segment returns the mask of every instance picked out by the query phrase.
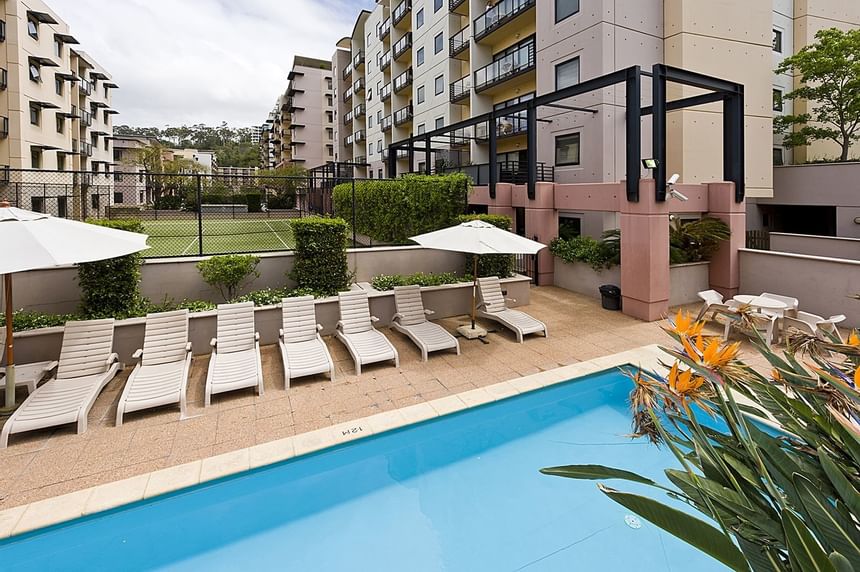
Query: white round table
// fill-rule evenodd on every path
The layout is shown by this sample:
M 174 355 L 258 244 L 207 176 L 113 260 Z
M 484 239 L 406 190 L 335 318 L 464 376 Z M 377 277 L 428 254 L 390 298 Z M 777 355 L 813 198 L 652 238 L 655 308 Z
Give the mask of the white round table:
M 747 305 L 757 309 L 777 311 L 783 311 L 788 309 L 788 305 L 781 301 L 766 297 L 755 295 L 734 295 L 733 300 L 741 304 Z

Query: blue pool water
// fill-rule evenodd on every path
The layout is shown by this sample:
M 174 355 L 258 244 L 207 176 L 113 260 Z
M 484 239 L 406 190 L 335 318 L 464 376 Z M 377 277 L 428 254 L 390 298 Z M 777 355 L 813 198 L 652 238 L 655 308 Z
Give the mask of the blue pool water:
M 574 463 L 597 463 L 625 468 L 662 480 L 662 468 L 677 464 L 670 453 L 625 437 L 630 428 L 626 399 L 632 383 L 617 371 L 563 384 L 329 450 L 0 543 L 0 561 L 5 570 L 253 570 L 338 571 L 555 571 L 699 571 L 724 570 L 719 564 L 642 520 L 639 529 L 626 525 L 627 511 L 598 492 L 594 483 L 544 476 L 537 471 L 542 467 Z M 644 487 L 616 481 L 618 489 L 655 493 Z

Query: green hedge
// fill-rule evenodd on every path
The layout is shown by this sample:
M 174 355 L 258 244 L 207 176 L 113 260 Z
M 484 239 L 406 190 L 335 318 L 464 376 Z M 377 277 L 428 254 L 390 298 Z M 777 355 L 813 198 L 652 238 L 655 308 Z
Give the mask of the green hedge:
M 412 285 L 427 286 L 438 286 L 448 284 L 455 284 L 465 280 L 453 273 L 424 273 L 420 272 L 409 275 L 378 275 L 372 278 L 371 283 L 376 290 L 385 291 L 391 290 L 395 287 L 400 286 Z
M 582 262 L 587 264 L 597 271 L 610 268 L 620 263 L 620 233 L 613 231 L 604 234 L 603 240 L 599 240 L 586 236 L 579 236 L 568 239 L 558 238 L 551 241 L 549 249 L 552 254 L 567 263 Z
M 297 284 L 299 289 L 307 289 L 322 296 L 331 296 L 348 288 L 351 278 L 348 268 L 346 249 L 348 238 L 348 225 L 343 219 L 337 218 L 309 217 L 295 220 L 291 224 L 296 243 L 295 250 L 294 265 L 289 275 Z
M 470 188 L 470 179 L 461 173 L 439 176 L 407 175 L 395 180 L 372 180 L 355 182 L 355 223 L 357 232 L 379 242 L 390 243 L 405 243 L 412 236 L 450 226 L 465 209 Z M 334 187 L 333 202 L 335 215 L 351 223 L 353 219 L 352 183 L 346 183 Z
M 512 255 L 498 254 L 493 254 L 489 255 L 480 255 L 478 261 L 478 277 L 497 276 L 501 278 L 509 277 L 513 275 L 514 258 Z M 487 223 L 510 232 L 512 222 L 510 218 L 503 215 L 481 214 L 475 214 L 473 215 L 461 215 L 457 217 L 457 223 L 461 223 L 476 220 L 480 220 Z M 473 263 L 472 256 L 467 256 L 465 269 L 468 276 L 471 276 L 473 271 Z
M 138 253 L 106 260 L 80 264 L 78 268 L 78 280 L 81 290 L 81 314 L 86 319 L 94 319 L 112 317 L 122 319 L 134 315 L 141 302 L 140 287 L 140 277 L 141 255 Z M 87 222 L 102 226 L 126 231 L 144 233 L 144 228 L 140 220 L 122 219 L 113 220 L 91 220 Z

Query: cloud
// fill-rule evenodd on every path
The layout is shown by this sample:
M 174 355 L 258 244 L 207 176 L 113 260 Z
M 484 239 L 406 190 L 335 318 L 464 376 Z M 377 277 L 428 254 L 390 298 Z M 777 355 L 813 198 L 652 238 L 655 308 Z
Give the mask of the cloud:
M 109 71 L 120 88 L 114 92 L 113 106 L 120 112 L 114 123 L 141 126 L 157 126 L 201 123 L 214 124 L 224 121 L 238 127 L 262 123 L 287 84 L 287 75 L 295 54 L 330 60 L 339 39 L 350 34 L 359 10 L 372 8 L 372 0 L 176 0 L 50 0 L 50 5 L 70 26 L 71 32 L 81 43 L 80 47 Z

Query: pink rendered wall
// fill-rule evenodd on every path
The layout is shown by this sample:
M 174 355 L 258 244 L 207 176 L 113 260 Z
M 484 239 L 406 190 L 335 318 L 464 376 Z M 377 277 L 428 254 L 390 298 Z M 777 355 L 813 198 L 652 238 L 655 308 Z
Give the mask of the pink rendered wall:
M 731 232 L 730 240 L 724 241 L 710 262 L 710 286 L 728 298 L 739 292 L 740 272 L 738 253 L 739 249 L 744 248 L 746 239 L 746 203 L 735 203 L 735 187 L 733 183 L 727 182 L 707 183 L 708 193 L 708 214 L 722 220 L 728 224 Z

